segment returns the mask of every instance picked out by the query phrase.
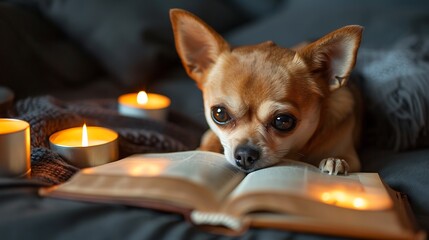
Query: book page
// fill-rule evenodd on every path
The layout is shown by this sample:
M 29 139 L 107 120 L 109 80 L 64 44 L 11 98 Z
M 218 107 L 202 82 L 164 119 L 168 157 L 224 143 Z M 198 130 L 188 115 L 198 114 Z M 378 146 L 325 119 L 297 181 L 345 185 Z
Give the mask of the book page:
M 93 168 L 84 169 L 82 173 L 89 174 L 97 174 L 104 175 L 108 174 L 117 175 L 123 175 L 147 177 L 162 177 L 160 176 L 179 178 L 177 179 L 187 180 L 196 184 L 205 186 L 211 191 L 215 192 L 219 198 L 223 198 L 244 178 L 245 174 L 235 167 L 228 163 L 222 154 L 200 151 L 187 151 L 183 152 L 154 154 L 136 154 L 116 162 Z
M 233 211 L 235 215 L 250 211 L 266 210 L 270 209 L 270 205 L 280 211 L 304 214 L 308 209 L 303 206 L 304 202 L 314 206 L 319 205 L 332 205 L 338 207 L 359 210 L 382 210 L 392 208 L 392 202 L 389 196 L 377 174 L 373 173 L 364 173 L 350 174 L 346 176 L 335 176 L 322 173 L 314 166 L 299 162 L 293 161 L 288 161 L 279 165 L 259 170 L 248 174 L 245 178 L 230 195 L 228 199 L 231 205 L 224 208 Z M 263 204 L 259 203 L 256 199 L 267 202 Z M 309 215 L 314 212 L 308 211 Z
M 69 195 L 94 196 L 94 198 L 129 199 L 143 199 L 160 200 L 187 206 L 208 209 L 216 208 L 224 197 L 244 178 L 245 174 L 227 162 L 222 154 L 198 151 L 152 154 L 138 154 L 107 164 L 82 170 L 70 180 L 57 188 L 54 193 L 64 192 Z
M 286 161 L 281 164 L 249 173 L 245 178 L 230 195 L 230 199 L 249 192 L 271 192 L 275 191 L 286 192 L 290 192 L 291 194 L 304 195 L 309 172 L 320 172 L 317 168 L 311 165 L 302 162 L 292 161 Z
M 245 176 L 239 169 L 227 162 L 223 155 L 210 152 L 193 151 L 193 154 L 187 157 L 175 155 L 176 159 L 172 159 L 172 163 L 159 174 L 162 176 L 166 176 L 186 179 L 192 182 L 205 186 L 210 191 L 214 193 L 218 201 L 220 201 L 226 197 L 239 183 Z

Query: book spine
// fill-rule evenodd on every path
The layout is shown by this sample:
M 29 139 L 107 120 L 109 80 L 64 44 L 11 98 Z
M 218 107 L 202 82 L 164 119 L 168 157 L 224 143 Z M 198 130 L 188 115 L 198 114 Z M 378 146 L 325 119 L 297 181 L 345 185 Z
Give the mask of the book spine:
M 235 231 L 238 231 L 243 228 L 243 225 L 240 219 L 232 217 L 232 216 L 221 213 L 206 212 L 196 211 L 192 211 L 190 215 L 190 218 L 193 223 L 197 225 L 203 225 L 222 226 L 231 229 Z

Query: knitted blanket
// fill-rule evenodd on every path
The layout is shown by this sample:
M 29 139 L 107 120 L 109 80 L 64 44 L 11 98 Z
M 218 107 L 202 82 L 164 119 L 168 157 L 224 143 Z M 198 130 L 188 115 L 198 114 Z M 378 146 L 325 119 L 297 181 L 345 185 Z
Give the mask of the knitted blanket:
M 24 120 L 30 123 L 31 141 L 31 155 L 32 179 L 36 179 L 47 184 L 59 184 L 70 178 L 78 169 L 49 148 L 49 136 L 57 131 L 73 127 L 82 126 L 84 122 L 90 125 L 102 126 L 115 130 L 119 136 L 119 152 L 120 158 L 137 153 L 181 151 L 195 149 L 198 145 L 200 137 L 204 129 L 197 124 L 177 113 L 171 112 L 167 122 L 162 122 L 146 119 L 142 119 L 120 116 L 117 112 L 117 105 L 115 100 L 107 99 L 72 102 L 64 102 L 50 96 L 32 97 L 17 102 L 8 116 Z
M 363 78 L 361 82 L 362 95 L 365 96 L 367 111 L 374 116 L 368 120 L 368 116 L 366 116 L 368 124 L 371 132 L 369 136 L 377 145 L 390 148 L 396 150 L 404 150 L 419 147 L 429 146 L 429 36 L 424 36 L 413 35 L 399 40 L 393 47 L 384 49 L 370 49 L 362 48 L 359 53 L 356 70 Z

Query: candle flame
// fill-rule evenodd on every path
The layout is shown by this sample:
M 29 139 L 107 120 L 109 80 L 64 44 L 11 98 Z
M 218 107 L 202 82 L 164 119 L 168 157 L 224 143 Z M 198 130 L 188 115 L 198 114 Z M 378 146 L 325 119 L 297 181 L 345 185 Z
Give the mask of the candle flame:
M 83 147 L 87 147 L 88 145 L 88 136 L 86 124 L 84 124 L 82 130 L 82 145 Z
M 137 96 L 137 103 L 143 105 L 147 103 L 148 101 L 148 96 L 146 92 L 144 91 L 140 91 Z

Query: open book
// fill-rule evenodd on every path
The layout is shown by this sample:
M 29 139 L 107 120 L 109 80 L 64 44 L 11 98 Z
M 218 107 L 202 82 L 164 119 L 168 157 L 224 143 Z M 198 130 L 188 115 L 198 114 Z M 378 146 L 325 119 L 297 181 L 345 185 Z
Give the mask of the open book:
M 388 188 L 382 182 L 377 173 L 355 173 L 344 176 L 332 176 L 321 173 L 316 167 L 296 161 L 287 161 L 281 164 L 246 174 L 228 163 L 222 154 L 199 151 L 190 151 L 162 154 L 137 154 L 108 164 L 81 170 L 65 183 L 53 187 L 40 189 L 40 194 L 46 196 L 89 201 L 106 202 L 153 208 L 182 213 L 195 224 L 219 230 L 221 229 L 239 233 L 250 227 L 262 227 L 283 229 L 295 231 L 365 238 L 392 239 L 414 239 L 424 235 L 415 226 L 405 196 Z

